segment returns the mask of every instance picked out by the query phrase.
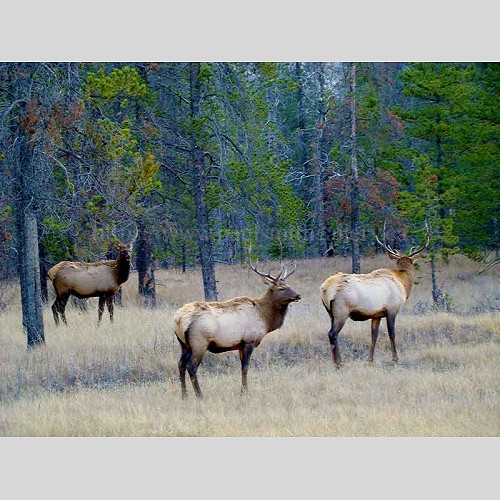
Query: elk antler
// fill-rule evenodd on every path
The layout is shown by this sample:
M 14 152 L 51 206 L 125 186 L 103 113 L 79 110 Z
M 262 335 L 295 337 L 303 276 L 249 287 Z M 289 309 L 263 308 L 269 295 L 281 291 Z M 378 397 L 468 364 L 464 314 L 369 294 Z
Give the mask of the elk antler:
M 138 227 L 136 223 L 134 221 L 133 223 L 135 227 L 135 234 L 131 240 L 130 239 L 129 245 L 132 247 L 136 240 L 138 236 Z
M 283 281 L 292 275 L 295 271 L 296 270 L 296 266 L 295 262 L 292 262 L 291 265 L 293 265 L 293 268 L 291 272 L 290 273 L 286 267 L 287 266 L 282 265 L 284 269 L 285 273 L 283 277 L 281 278 Z
M 280 266 L 282 271 L 281 272 L 284 273 L 282 278 L 280 279 L 283 281 L 288 277 L 295 272 L 296 268 L 296 264 L 292 261 L 291 265 L 295 266 L 291 272 L 289 272 L 282 259 L 283 255 L 283 247 L 282 243 L 281 238 L 278 238 L 279 243 L 280 247 Z M 281 276 L 281 274 L 277 277 Z
M 279 275 L 276 277 L 272 276 L 269 271 L 267 274 L 259 271 L 256 266 L 255 267 L 249 259 L 249 264 L 252 270 L 258 274 L 259 275 L 273 282 L 277 282 L 280 278 L 281 275 L 283 271 L 283 269 L 281 270 Z
M 249 258 L 249 264 L 252 270 L 264 278 L 276 283 L 278 280 L 284 281 L 288 277 L 295 272 L 296 268 L 296 264 L 292 261 L 293 268 L 291 272 L 289 272 L 288 268 L 284 265 L 280 256 L 280 266 L 281 270 L 277 276 L 272 276 L 270 272 L 266 273 L 261 272 L 257 268 L 257 262 L 255 266 L 252 264 L 250 255 L 251 253 L 251 245 L 248 250 Z
M 421 252 L 426 248 L 427 248 L 430 242 L 430 233 L 429 228 L 427 223 L 425 224 L 426 230 L 426 232 L 427 240 L 425 244 L 416 250 L 412 252 L 413 246 L 410 250 L 411 253 L 407 256 L 410 257 L 412 257 Z
M 384 242 L 382 243 L 379 239 L 377 235 L 375 235 L 377 242 L 389 253 L 397 257 L 401 257 L 401 256 L 398 251 L 393 249 L 388 245 L 386 243 L 386 220 L 384 221 L 383 232 Z

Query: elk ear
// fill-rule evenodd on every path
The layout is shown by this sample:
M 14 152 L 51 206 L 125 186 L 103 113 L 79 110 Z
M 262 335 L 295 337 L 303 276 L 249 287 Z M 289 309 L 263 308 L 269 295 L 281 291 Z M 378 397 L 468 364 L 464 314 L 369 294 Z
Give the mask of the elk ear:
M 399 257 L 391 253 L 387 252 L 387 254 L 391 260 L 399 260 Z
M 272 285 L 272 281 L 269 280 L 265 278 L 262 278 L 262 281 L 265 285 L 270 286 Z

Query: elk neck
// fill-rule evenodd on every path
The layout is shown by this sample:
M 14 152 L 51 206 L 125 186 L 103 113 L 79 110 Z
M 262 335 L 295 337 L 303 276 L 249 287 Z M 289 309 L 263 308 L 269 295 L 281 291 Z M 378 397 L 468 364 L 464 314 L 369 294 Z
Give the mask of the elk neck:
M 125 257 L 120 254 L 116 260 L 117 266 L 115 270 L 119 284 L 123 283 L 128 280 L 131 265 L 130 261 L 127 261 Z
M 414 279 L 414 271 L 412 266 L 411 268 L 399 269 L 392 270 L 398 279 L 402 284 L 405 290 L 406 296 L 406 301 L 410 294 L 413 285 Z
M 281 327 L 285 318 L 289 304 L 281 304 L 277 303 L 273 300 L 271 287 L 263 296 L 254 300 L 262 315 L 262 317 L 267 327 L 267 333 L 275 330 Z

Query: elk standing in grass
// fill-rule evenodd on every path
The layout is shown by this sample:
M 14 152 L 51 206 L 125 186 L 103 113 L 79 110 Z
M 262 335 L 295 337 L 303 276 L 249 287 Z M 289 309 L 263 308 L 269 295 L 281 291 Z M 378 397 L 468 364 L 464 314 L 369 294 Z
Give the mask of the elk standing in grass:
M 400 308 L 407 300 L 410 294 L 414 280 L 413 264 L 417 257 L 429 244 L 429 234 L 427 230 L 427 241 L 425 245 L 407 255 L 402 255 L 385 243 L 385 223 L 384 226 L 384 244 L 377 240 L 385 249 L 390 259 L 396 260 L 397 269 L 379 269 L 367 274 L 354 274 L 338 273 L 327 278 L 321 286 L 322 301 L 331 319 L 331 328 L 328 334 L 332 350 L 333 362 L 338 368 L 341 364 L 341 358 L 337 338 L 348 317 L 357 322 L 371 319 L 371 346 L 367 361 L 372 362 L 381 319 L 385 316 L 392 350 L 392 357 L 394 362 L 398 361 L 395 339 L 395 320 Z
M 187 397 L 185 373 L 188 370 L 196 396 L 201 398 L 202 394 L 197 378 L 197 370 L 207 350 L 216 353 L 234 350 L 239 350 L 242 374 L 242 395 L 247 389 L 247 375 L 250 357 L 254 348 L 260 344 L 264 336 L 282 326 L 290 303 L 300 300 L 301 296 L 287 285 L 284 280 L 296 270 L 294 269 L 290 273 L 282 263 L 279 275 L 274 277 L 269 273 L 263 274 L 250 264 L 253 271 L 262 276 L 269 287 L 265 294 L 259 298 L 239 297 L 223 302 L 195 302 L 186 304 L 176 312 L 174 319 L 175 332 L 182 349 L 181 357 L 178 365 L 183 399 Z
M 104 305 L 106 302 L 110 317 L 113 322 L 113 299 L 115 294 L 128 279 L 131 265 L 132 242 L 125 245 L 119 244 L 117 248 L 119 252 L 116 260 L 104 260 L 93 263 L 63 261 L 55 265 L 47 273 L 53 284 L 56 295 L 52 308 L 55 324 L 59 325 L 59 315 L 61 315 L 63 322 L 67 325 L 65 310 L 68 299 L 72 295 L 80 299 L 92 297 L 99 297 L 98 314 L 98 322 L 100 323 L 104 309 Z

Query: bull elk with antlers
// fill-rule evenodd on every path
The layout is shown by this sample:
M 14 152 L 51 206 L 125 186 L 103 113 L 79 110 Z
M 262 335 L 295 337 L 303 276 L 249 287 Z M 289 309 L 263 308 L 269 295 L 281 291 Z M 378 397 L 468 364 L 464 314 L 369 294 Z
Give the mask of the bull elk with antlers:
M 390 259 L 396 260 L 397 269 L 378 269 L 366 274 L 354 274 L 338 273 L 327 278 L 321 286 L 322 301 L 331 319 L 331 327 L 328 334 L 331 346 L 334 365 L 340 367 L 341 359 L 337 338 L 347 319 L 350 318 L 355 321 L 363 321 L 371 319 L 371 346 L 368 357 L 368 361 L 372 362 L 381 319 L 385 316 L 391 345 L 393 362 L 397 362 L 398 358 L 395 341 L 395 320 L 400 308 L 407 300 L 410 294 L 414 280 L 413 265 L 418 255 L 428 246 L 430 238 L 428 227 L 426 244 L 414 251 L 410 250 L 409 255 L 403 255 L 386 244 L 385 237 L 385 222 L 384 225 L 384 244 L 376 237 L 377 241 L 386 251 Z
M 98 314 L 98 322 L 100 323 L 106 302 L 111 321 L 113 321 L 113 299 L 120 286 L 128 280 L 131 264 L 132 245 L 137 237 L 137 231 L 135 236 L 129 244 L 119 244 L 117 248 L 119 253 L 115 260 L 103 260 L 91 263 L 63 261 L 55 265 L 48 271 L 48 275 L 52 282 L 56 294 L 56 298 L 52 306 L 52 311 L 56 325 L 59 325 L 59 314 L 62 318 L 63 322 L 67 325 L 65 310 L 68 299 L 72 295 L 80 299 L 92 297 L 99 297 Z
M 174 329 L 182 350 L 181 357 L 178 363 L 183 400 L 187 397 L 185 374 L 187 367 L 196 396 L 201 398 L 202 394 L 197 377 L 197 370 L 207 350 L 213 353 L 218 353 L 234 350 L 239 350 L 242 374 L 241 394 L 247 391 L 247 375 L 250 357 L 254 348 L 260 344 L 264 336 L 282 326 L 290 303 L 300 300 L 301 296 L 286 284 L 285 280 L 295 271 L 295 266 L 291 272 L 282 264 L 280 273 L 276 277 L 261 272 L 250 262 L 250 267 L 254 272 L 263 277 L 268 289 L 264 295 L 258 298 L 239 297 L 223 302 L 195 302 L 186 304 L 176 312 L 174 319 Z

